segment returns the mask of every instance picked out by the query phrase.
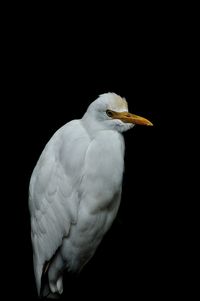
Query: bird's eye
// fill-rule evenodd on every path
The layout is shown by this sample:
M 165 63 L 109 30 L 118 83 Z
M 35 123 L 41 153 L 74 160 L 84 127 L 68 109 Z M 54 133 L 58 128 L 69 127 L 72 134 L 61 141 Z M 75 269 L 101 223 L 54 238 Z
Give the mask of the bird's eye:
M 111 110 L 107 110 L 106 113 L 108 116 L 109 117 L 113 117 L 113 112 Z

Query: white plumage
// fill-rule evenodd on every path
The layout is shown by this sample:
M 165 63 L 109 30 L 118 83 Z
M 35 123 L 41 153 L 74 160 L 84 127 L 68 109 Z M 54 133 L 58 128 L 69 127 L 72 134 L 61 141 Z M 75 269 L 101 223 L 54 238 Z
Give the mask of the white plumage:
M 107 93 L 102 95 L 90 105 L 82 119 L 69 122 L 58 130 L 46 145 L 31 176 L 29 192 L 29 205 L 31 217 L 31 231 L 33 250 L 34 271 L 36 280 L 38 295 L 47 295 L 51 297 L 57 294 L 61 294 L 63 290 L 62 276 L 65 269 L 72 272 L 79 272 L 91 258 L 103 237 L 110 227 L 117 213 L 120 204 L 122 180 L 124 165 L 124 141 L 121 133 L 131 128 L 136 124 L 152 125 L 147 119 L 128 113 L 127 101 L 114 93 Z M 41 288 L 42 275 L 47 275 L 48 282 Z

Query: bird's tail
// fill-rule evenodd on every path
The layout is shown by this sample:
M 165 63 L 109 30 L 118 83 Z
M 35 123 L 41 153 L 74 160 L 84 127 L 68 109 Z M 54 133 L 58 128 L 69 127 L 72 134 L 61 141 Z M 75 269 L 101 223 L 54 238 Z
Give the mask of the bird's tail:
M 42 273 L 43 269 L 41 264 L 39 264 L 35 256 L 33 256 L 34 269 L 34 273 L 35 277 L 36 285 L 38 296 L 40 296 L 41 281 Z

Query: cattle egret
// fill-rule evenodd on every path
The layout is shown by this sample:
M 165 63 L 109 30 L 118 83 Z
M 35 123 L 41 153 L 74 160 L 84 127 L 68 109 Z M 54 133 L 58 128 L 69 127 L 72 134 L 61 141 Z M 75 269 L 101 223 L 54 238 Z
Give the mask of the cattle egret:
M 103 237 L 110 227 L 116 216 L 120 203 L 122 187 L 122 179 L 124 167 L 124 141 L 122 133 L 132 128 L 135 124 L 151 126 L 151 122 L 145 118 L 129 113 L 127 101 L 114 93 L 106 93 L 101 95 L 93 102 L 89 106 L 82 119 L 70 121 L 57 131 L 46 145 L 32 173 L 29 190 L 29 206 L 31 218 L 31 235 L 32 241 L 34 270 L 38 295 L 53 298 L 63 293 L 63 270 L 74 273 L 79 273 L 84 266 L 94 254 Z

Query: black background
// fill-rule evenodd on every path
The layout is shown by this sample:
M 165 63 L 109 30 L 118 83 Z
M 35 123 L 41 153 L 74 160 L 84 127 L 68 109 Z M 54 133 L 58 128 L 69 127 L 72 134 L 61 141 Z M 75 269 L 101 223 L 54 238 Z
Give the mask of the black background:
M 171 135 L 171 125 L 181 97 L 187 91 L 183 81 L 184 73 L 182 46 L 183 24 L 171 10 L 169 14 L 162 8 L 158 11 L 146 6 L 138 9 L 127 10 L 115 15 L 112 11 L 99 13 L 97 8 L 89 19 L 78 22 L 69 21 L 70 12 L 65 16 L 56 13 L 36 15 L 27 14 L 24 18 L 18 18 L 11 26 L 8 38 L 5 60 L 6 66 L 4 78 L 9 80 L 5 101 L 8 133 L 5 138 L 5 150 L 10 159 L 11 167 L 7 167 L 6 184 L 6 191 L 12 201 L 12 206 L 8 205 L 6 215 L 9 232 L 6 236 L 6 255 L 9 259 L 6 268 L 6 290 L 9 297 L 18 298 L 19 292 L 22 297 L 33 299 L 37 297 L 33 273 L 28 204 L 28 186 L 32 171 L 44 146 L 58 128 L 70 120 L 82 117 L 88 106 L 101 93 L 114 92 L 127 98 L 129 111 L 147 118 L 153 122 L 154 127 L 136 127 L 124 134 L 126 146 L 125 159 L 125 169 L 121 207 L 112 228 L 105 237 L 95 255 L 82 272 L 78 278 L 69 280 L 65 277 L 63 299 L 76 298 L 116 297 L 120 294 L 125 298 L 161 297 L 170 296 L 173 290 L 184 290 L 180 282 L 180 276 L 183 270 L 181 263 L 182 255 L 179 246 L 179 241 L 183 234 L 178 219 L 180 202 L 172 192 L 176 184 L 176 166 L 178 162 L 178 155 L 173 142 L 178 139 L 176 134 Z

